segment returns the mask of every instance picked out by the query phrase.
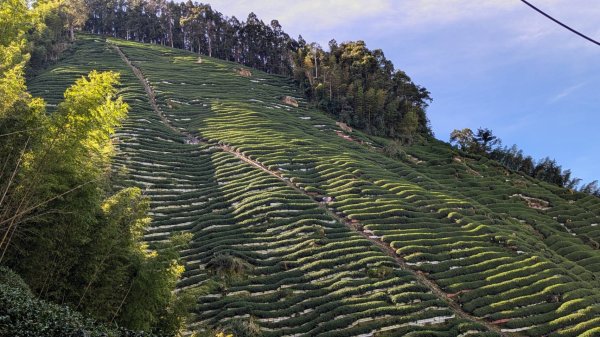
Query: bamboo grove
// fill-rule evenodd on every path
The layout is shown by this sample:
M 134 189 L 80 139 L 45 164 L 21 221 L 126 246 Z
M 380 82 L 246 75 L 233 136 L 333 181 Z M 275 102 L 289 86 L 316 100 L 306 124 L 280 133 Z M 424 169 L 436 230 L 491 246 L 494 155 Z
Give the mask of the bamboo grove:
M 23 0 L 0 1 L 0 191 L 0 296 L 0 335 L 23 336 L 39 335 L 52 336 L 71 335 L 85 326 L 96 332 L 110 332 L 110 328 L 88 322 L 72 310 L 77 310 L 105 324 L 158 332 L 176 332 L 181 322 L 178 313 L 168 308 L 178 299 L 171 293 L 182 270 L 175 247 L 185 244 L 185 238 L 179 237 L 164 243 L 160 254 L 148 248 L 141 237 L 149 222 L 147 214 L 149 203 L 139 188 L 115 188 L 111 171 L 114 148 L 111 137 L 127 115 L 130 107 L 119 94 L 120 78 L 119 69 L 88 70 L 73 77 L 67 82 L 53 81 L 44 89 L 58 99 L 52 104 L 30 92 L 24 77 L 33 53 L 39 52 L 40 45 L 34 43 L 44 36 L 66 36 L 60 24 L 58 33 L 45 23 L 48 18 L 60 18 L 66 10 L 61 3 L 46 3 L 29 9 Z M 15 276 L 14 271 L 27 282 L 27 287 Z M 69 304 L 70 309 L 50 303 Z

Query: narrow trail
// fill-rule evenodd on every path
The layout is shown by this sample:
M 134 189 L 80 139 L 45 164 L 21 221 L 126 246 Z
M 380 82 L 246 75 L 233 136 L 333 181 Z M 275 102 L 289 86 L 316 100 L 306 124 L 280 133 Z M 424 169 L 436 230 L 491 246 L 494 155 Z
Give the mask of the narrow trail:
M 118 46 L 112 45 L 115 50 L 126 64 L 130 67 L 136 76 L 142 84 L 149 99 L 151 105 L 153 109 L 157 114 L 165 126 L 166 126 L 171 130 L 180 135 L 191 136 L 191 134 L 186 133 L 170 124 L 169 120 L 167 118 L 158 105 L 156 101 L 156 97 L 155 93 L 144 76 L 140 69 L 135 66 L 122 51 Z
M 364 232 L 360 223 L 354 222 L 337 214 L 333 208 L 327 207 L 327 205 L 305 191 L 286 178 L 282 176 L 280 172 L 269 169 L 261 163 L 250 158 L 229 145 L 210 143 L 203 139 L 199 139 L 187 131 L 177 128 L 171 124 L 156 102 L 156 96 L 153 90 L 141 71 L 131 62 L 118 46 L 113 45 L 113 47 L 124 61 L 132 70 L 143 86 L 149 98 L 150 103 L 156 113 L 164 124 L 171 130 L 179 135 L 189 138 L 197 138 L 200 144 L 217 146 L 223 151 L 231 154 L 248 164 L 257 168 L 275 177 L 297 192 L 309 197 L 314 202 L 327 214 L 344 225 L 351 230 L 358 233 L 373 244 L 379 247 L 382 251 L 395 260 L 401 269 L 413 275 L 417 281 L 426 287 L 439 298 L 444 301 L 455 314 L 456 316 L 481 324 L 491 331 L 495 332 L 504 337 L 515 336 L 521 336 L 517 333 L 508 334 L 502 331 L 500 327 L 466 312 L 462 309 L 460 305 L 450 298 L 448 294 L 441 289 L 436 283 L 429 279 L 421 272 L 414 269 L 403 260 L 389 244 Z

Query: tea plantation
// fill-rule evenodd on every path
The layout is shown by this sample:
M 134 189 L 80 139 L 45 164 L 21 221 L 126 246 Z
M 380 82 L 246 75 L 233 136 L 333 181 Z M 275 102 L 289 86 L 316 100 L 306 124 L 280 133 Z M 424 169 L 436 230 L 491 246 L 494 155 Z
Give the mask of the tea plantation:
M 217 281 L 209 293 L 199 296 L 189 331 L 204 331 L 238 321 L 255 323 L 264 336 L 600 336 L 600 199 L 556 187 L 507 170 L 496 162 L 461 152 L 433 138 L 405 148 L 398 156 L 385 156 L 382 150 L 389 141 L 341 129 L 333 119 L 308 106 L 290 79 L 253 70 L 242 72 L 240 65 L 163 47 L 82 35 L 69 56 L 28 83 L 31 92 L 46 99 L 50 108 L 61 100 L 60 93 L 77 78 L 93 69 L 120 71 L 122 84 L 121 93 L 132 107 L 128 118 L 114 140 L 117 145 L 114 170 L 117 185 L 141 187 L 151 199 L 153 223 L 145 238 L 151 244 L 183 231 L 194 235 L 190 247 L 182 252 L 187 268 L 179 287 L 186 290 Z M 213 268 L 220 258 L 238 262 L 243 275 L 224 282 Z

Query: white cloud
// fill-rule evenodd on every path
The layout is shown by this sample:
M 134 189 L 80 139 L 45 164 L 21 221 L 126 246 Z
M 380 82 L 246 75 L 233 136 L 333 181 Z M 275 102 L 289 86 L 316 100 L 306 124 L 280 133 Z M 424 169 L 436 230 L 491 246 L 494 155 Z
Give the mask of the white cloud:
M 309 42 L 319 42 L 324 48 L 332 37 L 340 42 L 351 40 L 364 40 L 370 48 L 381 48 L 400 69 L 408 67 L 416 80 L 438 76 L 451 76 L 454 69 L 461 69 L 459 76 L 470 78 L 480 77 L 492 69 L 509 68 L 515 63 L 535 60 L 536 64 L 544 60 L 586 55 L 591 59 L 598 58 L 597 47 L 565 30 L 517 0 L 324 0 L 320 1 L 286 0 L 215 0 L 210 2 L 214 8 L 229 16 L 234 15 L 243 21 L 251 10 L 267 23 L 272 19 L 278 19 L 284 30 L 294 38 L 301 34 Z M 536 5 L 549 13 L 585 32 L 593 32 L 599 30 L 597 18 L 600 14 L 600 0 L 530 0 Z
M 392 8 L 392 0 L 371 0 L 367 2 L 359 0 L 301 1 L 270 0 L 260 1 L 243 0 L 223 1 L 216 0 L 210 2 L 213 7 L 228 16 L 234 15 L 241 19 L 245 19 L 248 13 L 255 12 L 263 21 L 268 22 L 273 19 L 278 19 L 285 29 L 291 27 L 295 30 L 301 28 L 312 30 L 317 29 L 330 29 L 354 20 L 370 18 L 388 11 Z
M 586 84 L 586 82 L 584 82 L 564 88 L 561 92 L 554 96 L 549 100 L 550 104 L 558 101 L 568 96 Z
M 397 67 L 407 71 L 416 82 L 430 89 L 435 100 L 428 112 L 437 135 L 445 140 L 452 128 L 485 125 L 493 127 L 503 138 L 508 137 L 509 144 L 516 142 L 537 158 L 549 154 L 539 150 L 542 143 L 546 146 L 556 140 L 554 131 L 575 118 L 585 120 L 578 127 L 592 129 L 598 123 L 590 123 L 596 116 L 594 110 L 598 105 L 592 89 L 600 82 L 600 69 L 597 61 L 600 57 L 600 48 L 557 25 L 518 0 L 273 0 L 207 0 L 216 9 L 228 16 L 234 15 L 243 21 L 251 10 L 267 23 L 272 19 L 278 19 L 286 32 L 295 38 L 301 33 L 306 40 L 319 42 L 323 45 L 333 37 L 339 41 L 364 39 L 371 48 L 382 48 Z M 529 0 L 533 4 L 570 26 L 600 41 L 600 0 Z M 559 161 L 587 180 L 595 178 L 588 167 L 598 167 L 597 163 L 569 163 L 568 158 L 578 154 L 571 150 L 582 144 L 597 145 L 598 141 L 589 139 L 598 135 L 591 132 L 580 132 L 562 142 L 570 147 Z M 578 93 L 589 95 L 583 103 L 578 98 Z M 560 151 L 554 145 L 551 152 L 560 157 Z M 544 105 L 559 102 L 566 104 Z M 566 78 L 568 82 L 557 82 Z
M 506 0 L 489 0 L 485 1 L 463 0 L 403 0 L 399 1 L 387 0 L 371 0 L 367 2 L 363 0 L 292 1 L 288 0 L 270 0 L 256 1 L 244 0 L 222 1 L 217 0 L 210 2 L 213 6 L 228 15 L 234 14 L 239 17 L 244 18 L 252 10 L 265 20 L 270 20 L 275 18 L 288 25 L 326 28 L 346 24 L 355 20 L 362 20 L 366 27 L 374 22 L 363 21 L 367 19 L 394 21 L 398 25 L 415 25 L 444 24 L 465 19 L 482 19 L 500 11 L 510 10 L 519 6 L 518 2 Z
M 443 25 L 460 21 L 469 20 L 481 20 L 515 8 L 519 5 L 516 1 L 498 0 L 477 1 L 469 0 L 414 0 L 412 1 L 404 1 L 398 2 L 397 10 L 395 14 L 403 17 L 402 25 Z

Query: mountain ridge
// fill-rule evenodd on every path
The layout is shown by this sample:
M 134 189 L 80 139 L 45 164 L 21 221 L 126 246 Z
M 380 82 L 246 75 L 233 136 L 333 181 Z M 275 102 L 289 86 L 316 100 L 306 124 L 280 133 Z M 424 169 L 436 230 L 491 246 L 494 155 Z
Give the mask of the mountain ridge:
M 562 336 L 597 332 L 599 253 L 593 243 L 599 240 L 600 202 L 592 197 L 575 194 L 509 171 L 485 158 L 463 154 L 436 140 L 402 149 L 406 155 L 396 159 L 382 155 L 380 141 L 356 131 L 349 133 L 339 129 L 330 118 L 307 107 L 301 99 L 298 109 L 281 103 L 279 98 L 290 94 L 301 98 L 288 80 L 257 72 L 250 78 L 242 78 L 233 71 L 233 64 L 208 58 L 196 65 L 196 56 L 186 52 L 110 39 L 110 44 L 89 35 L 63 64 L 72 63 L 77 72 L 88 66 L 115 66 L 121 52 L 134 70 L 123 78 L 123 95 L 136 102 L 130 118 L 118 134 L 120 151 L 115 163 L 124 170 L 123 181 L 144 188 L 153 200 L 154 222 L 147 239 L 151 241 L 165 239 L 173 230 L 194 232 L 193 248 L 183 252 L 188 266 L 181 287 L 200 284 L 211 277 L 206 267 L 214 256 L 226 252 L 251 262 L 255 269 L 249 278 L 232 283 L 223 296 L 201 298 L 195 323 L 190 327 L 213 326 L 236 319 L 254 319 L 266 335 L 292 334 L 309 335 L 344 335 L 343 331 L 355 333 L 418 333 L 420 324 L 396 323 L 383 312 L 400 313 L 403 305 L 417 310 L 412 322 L 419 322 L 427 307 L 420 312 L 416 303 L 402 302 L 405 293 L 397 291 L 414 280 L 427 280 L 448 295 L 439 304 L 427 291 L 415 292 L 435 311 L 443 318 L 446 305 L 486 320 L 484 325 L 501 334 L 541 336 L 547 334 Z M 349 294 L 349 300 L 372 296 L 370 301 L 359 301 L 367 310 L 355 312 L 353 307 L 339 306 L 340 314 L 325 323 L 321 316 L 329 313 L 325 304 L 316 305 L 315 294 L 326 294 L 341 304 L 345 296 L 335 297 L 332 288 Z M 430 326 L 437 335 L 475 328 L 458 328 L 464 323 L 452 316 Z M 371 282 L 387 284 L 405 279 L 409 282 L 369 294 L 351 293 L 348 284 L 369 289 Z M 276 303 L 272 294 L 280 294 L 296 311 L 282 319 L 269 307 Z M 284 282 L 286 274 L 302 275 L 305 271 L 312 283 L 322 283 L 322 288 L 304 289 L 301 281 Z M 376 266 L 346 257 L 366 253 L 348 244 L 354 242 L 367 249 Z M 42 89 L 44 74 L 30 82 L 31 92 L 49 96 Z M 369 278 L 370 269 L 394 266 L 383 278 Z M 191 164 L 196 153 L 213 164 L 202 164 L 208 175 Z M 523 197 L 547 202 L 548 209 L 533 208 Z M 88 64 L 77 53 L 87 53 L 102 51 L 105 59 L 87 55 Z M 205 139 L 208 144 L 185 144 L 185 138 Z M 161 208 L 160 203 L 184 204 L 178 214 L 176 208 Z M 48 71 L 66 81 L 69 72 L 54 72 L 61 64 Z M 349 280 L 337 275 L 334 269 L 346 267 Z M 274 284 L 269 281 L 269 270 L 283 278 Z M 413 272 L 395 271 L 400 261 Z M 339 245 L 345 257 L 331 257 Z M 178 175 L 177 155 L 185 169 Z M 200 194 L 220 192 L 211 200 Z M 213 187 L 197 190 L 198 181 Z M 267 291 L 257 297 L 247 289 Z M 161 147 L 174 150 L 161 157 Z M 249 244 L 270 247 L 264 252 Z M 303 300 L 302 289 L 313 295 Z M 125 74 L 127 63 L 117 66 Z M 270 192 L 269 188 L 282 191 L 282 195 Z M 281 235 L 268 236 L 268 229 Z M 140 80 L 149 87 L 139 88 Z M 323 267 L 324 261 L 336 268 Z M 337 281 L 328 285 L 327 277 Z M 570 321 L 560 320 L 566 313 Z M 531 309 L 531 315 L 519 307 Z M 118 52 L 108 52 L 114 45 Z
M 490 330 L 498 333 L 502 336 L 506 336 L 499 328 L 464 312 L 460 307 L 450 300 L 447 294 L 440 290 L 436 285 L 421 274 L 414 271 L 398 256 L 394 250 L 384 243 L 374 238 L 363 231 L 360 231 L 361 235 L 379 247 L 396 261 L 400 268 L 413 274 L 421 284 L 423 284 L 439 297 L 441 297 L 457 315 L 468 320 L 480 323 Z M 221 145 L 220 147 L 223 151 L 231 154 L 243 161 L 258 168 L 282 181 L 297 192 L 306 195 L 319 205 L 330 217 L 343 224 L 350 229 L 356 231 L 360 225 L 340 217 L 318 200 L 277 173 L 271 170 L 259 163 L 233 150 L 228 145 Z M 135 67 L 119 47 L 115 45 L 114 48 L 118 52 L 120 57 L 128 64 L 143 85 L 152 105 L 154 110 L 164 123 L 171 129 L 185 136 L 186 140 L 191 139 L 198 139 L 190 134 L 176 129 L 170 123 L 158 106 L 155 99 L 156 95 L 139 69 Z M 203 142 L 207 144 L 206 140 L 199 140 L 198 143 Z

